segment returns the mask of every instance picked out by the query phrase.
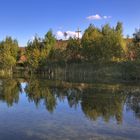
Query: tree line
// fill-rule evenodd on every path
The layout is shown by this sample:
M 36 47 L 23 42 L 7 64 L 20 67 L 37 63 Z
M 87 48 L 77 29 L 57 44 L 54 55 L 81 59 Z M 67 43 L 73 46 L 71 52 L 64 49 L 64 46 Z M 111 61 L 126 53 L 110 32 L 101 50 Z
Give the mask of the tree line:
M 40 67 L 47 65 L 48 62 L 63 62 L 67 63 L 86 62 L 100 63 L 113 62 L 120 62 L 133 60 L 135 61 L 139 61 L 140 57 L 140 29 L 136 30 L 137 31 L 133 34 L 133 38 L 129 39 L 124 39 L 123 32 L 123 27 L 121 22 L 118 22 L 116 26 L 112 27 L 108 24 L 106 24 L 100 28 L 97 27 L 92 24 L 90 24 L 88 28 L 85 30 L 81 39 L 76 38 L 71 38 L 71 37 L 67 40 L 67 44 L 65 48 L 56 48 L 57 40 L 51 29 L 48 31 L 43 38 L 37 37 L 36 35 L 32 41 L 28 41 L 26 48 L 25 55 L 26 59 L 27 59 L 24 65 L 29 67 L 30 69 L 34 69 L 34 70 Z M 0 68 L 3 69 L 12 69 L 17 63 L 20 57 L 18 41 L 14 39 L 11 38 L 13 37 L 6 37 L 6 39 L 0 42 Z

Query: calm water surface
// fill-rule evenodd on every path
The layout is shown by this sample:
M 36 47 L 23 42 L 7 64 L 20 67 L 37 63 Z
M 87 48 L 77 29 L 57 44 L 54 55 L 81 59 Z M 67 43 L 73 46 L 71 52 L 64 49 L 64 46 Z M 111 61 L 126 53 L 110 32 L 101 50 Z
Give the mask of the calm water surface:
M 140 86 L 135 84 L 131 85 L 116 84 L 112 85 L 95 84 L 67 83 L 60 81 L 54 81 L 34 79 L 29 79 L 18 78 L 14 79 L 1 79 L 0 82 L 0 140 L 140 140 Z

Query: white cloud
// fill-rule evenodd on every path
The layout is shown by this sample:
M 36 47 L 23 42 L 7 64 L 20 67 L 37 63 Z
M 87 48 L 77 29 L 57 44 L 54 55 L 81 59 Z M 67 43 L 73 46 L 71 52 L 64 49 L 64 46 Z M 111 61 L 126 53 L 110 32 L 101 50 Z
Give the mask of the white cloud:
M 87 17 L 88 20 L 99 20 L 103 18 L 99 15 L 97 13 L 96 15 L 92 15 Z
M 68 37 L 74 37 L 72 38 L 76 37 L 77 38 L 78 37 L 78 33 L 74 31 L 69 31 L 65 32 L 68 34 Z M 80 32 L 79 35 L 80 39 L 82 36 L 82 34 Z
M 62 31 L 57 31 L 56 36 L 59 40 L 60 39 L 64 37 L 64 35 Z
M 104 19 L 107 19 L 107 16 L 103 16 Z
M 78 37 L 78 33 L 74 31 L 66 31 L 67 35 L 66 39 L 71 38 L 69 37 L 75 38 L 76 37 L 77 38 Z M 60 31 L 57 31 L 56 35 L 57 39 L 65 39 L 64 32 Z M 79 37 L 81 38 L 82 37 L 82 33 L 79 33 Z
M 110 16 L 102 16 L 98 14 L 94 15 L 92 15 L 87 17 L 88 20 L 95 20 L 108 19 L 112 17 Z
M 103 19 L 110 19 L 112 17 L 110 16 L 103 16 Z

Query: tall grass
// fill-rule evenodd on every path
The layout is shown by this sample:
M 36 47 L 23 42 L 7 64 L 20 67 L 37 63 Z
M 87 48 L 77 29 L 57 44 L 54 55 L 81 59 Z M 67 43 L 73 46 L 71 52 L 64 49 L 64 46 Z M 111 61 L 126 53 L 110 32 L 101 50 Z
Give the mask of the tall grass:
M 136 82 L 140 81 L 140 63 L 136 62 L 120 62 L 100 63 L 90 63 L 85 62 L 81 63 L 51 63 L 45 66 L 34 73 L 36 75 L 42 78 L 45 78 L 57 80 L 61 80 L 71 82 L 81 82 L 86 83 L 86 82 L 90 83 L 97 82 L 110 83 L 117 82 Z M 25 75 L 29 74 L 27 71 L 27 69 L 21 68 L 23 69 L 17 68 L 15 72 L 14 70 L 14 74 L 20 74 L 24 76 Z

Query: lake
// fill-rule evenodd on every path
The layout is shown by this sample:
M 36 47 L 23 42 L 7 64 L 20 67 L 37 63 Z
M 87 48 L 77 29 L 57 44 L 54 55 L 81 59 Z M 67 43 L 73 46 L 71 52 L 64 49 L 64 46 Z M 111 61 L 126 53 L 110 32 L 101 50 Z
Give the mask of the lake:
M 140 138 L 140 84 L 114 84 L 92 83 L 84 83 L 80 82 L 76 83 L 71 82 L 34 78 L 9 78 L 5 79 L 1 79 L 0 82 L 0 140 L 139 140 Z

